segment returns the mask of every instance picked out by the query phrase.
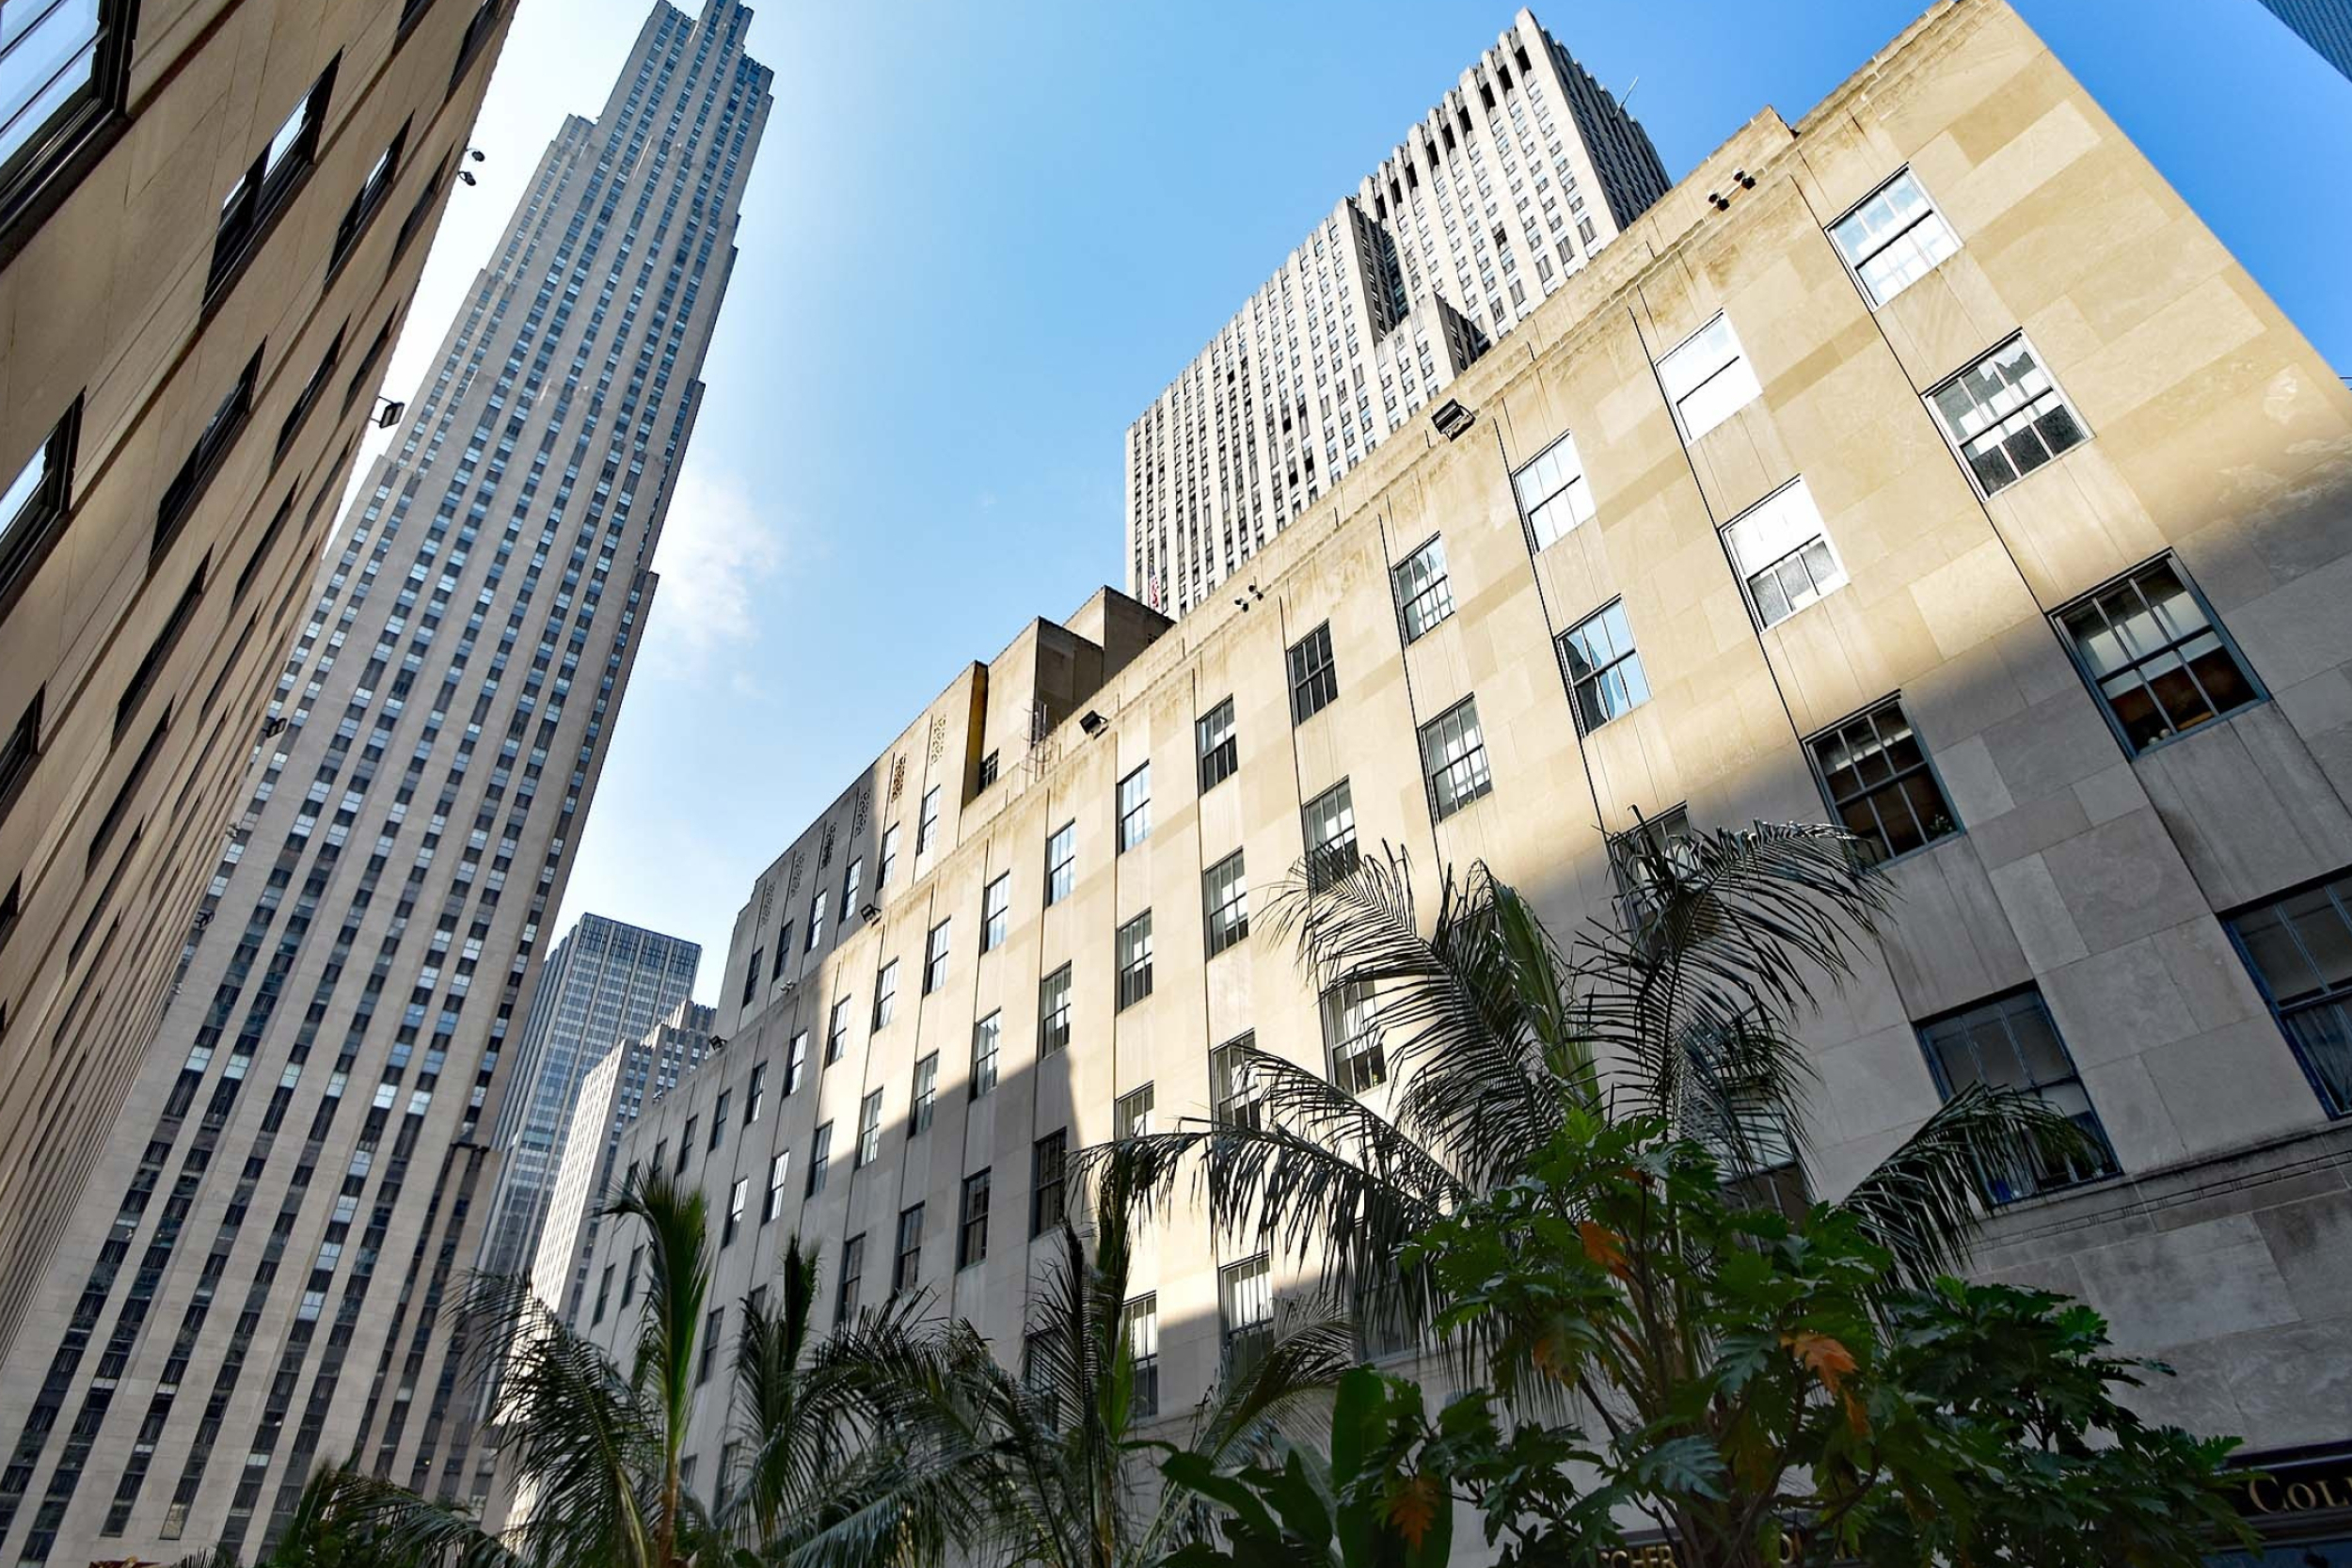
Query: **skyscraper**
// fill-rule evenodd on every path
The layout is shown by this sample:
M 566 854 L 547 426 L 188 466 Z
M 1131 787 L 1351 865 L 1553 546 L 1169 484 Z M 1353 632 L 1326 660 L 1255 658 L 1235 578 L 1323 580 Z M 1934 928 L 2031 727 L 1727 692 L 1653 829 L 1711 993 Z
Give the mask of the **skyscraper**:
M 591 914 L 583 917 L 550 954 L 530 1005 L 491 1143 L 499 1162 L 499 1178 L 479 1266 L 488 1272 L 511 1275 L 532 1267 L 557 1169 L 563 1164 L 586 1073 L 608 1054 L 644 1037 L 691 996 L 700 958 L 700 945 Z
M 2352 0 L 2261 0 L 2265 6 L 2347 79 L 2352 77 Z
M 1641 125 L 1522 8 L 1505 32 L 1287 259 L 1127 433 L 1128 591 L 1172 616 L 1189 610 L 1546 297 L 1668 189 L 1664 168 Z
M 397 447 L 375 464 L 282 670 L 264 742 L 180 963 L 172 999 L 0 1377 L 0 1558 L 13 1563 L 174 1557 L 217 1541 L 246 1550 L 285 1518 L 317 1461 L 346 1456 L 406 1484 L 447 1495 L 466 1472 L 457 1339 L 441 1311 L 480 1245 L 501 1055 L 531 984 L 656 588 L 649 565 L 702 390 L 697 376 L 730 269 L 741 184 L 770 109 L 771 72 L 743 53 L 750 15 L 737 0 L 707 0 L 699 19 L 656 5 L 597 119 L 566 119 L 446 340 Z

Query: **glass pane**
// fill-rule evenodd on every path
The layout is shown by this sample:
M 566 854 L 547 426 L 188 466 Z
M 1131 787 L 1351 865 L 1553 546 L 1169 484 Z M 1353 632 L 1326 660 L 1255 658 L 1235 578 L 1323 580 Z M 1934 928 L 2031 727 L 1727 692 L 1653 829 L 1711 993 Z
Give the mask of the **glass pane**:
M 2283 910 L 2285 919 L 2298 938 L 2320 984 L 2329 987 L 2352 986 L 2352 926 L 2347 926 L 2343 906 L 2330 900 L 2327 888 L 2300 895 L 2287 901 Z M 2352 881 L 2333 883 L 2336 899 L 2352 899 Z
M 2032 1084 L 2048 1085 L 2073 1076 L 2073 1069 L 2044 1008 L 2037 1002 L 2028 1001 L 2011 1006 L 2008 1021 L 2021 1066 Z
M 33 0 L 0 8 L 0 159 L 12 154 L 40 130 L 50 117 L 90 81 L 98 30 L 98 0 L 64 0 L 48 8 Z

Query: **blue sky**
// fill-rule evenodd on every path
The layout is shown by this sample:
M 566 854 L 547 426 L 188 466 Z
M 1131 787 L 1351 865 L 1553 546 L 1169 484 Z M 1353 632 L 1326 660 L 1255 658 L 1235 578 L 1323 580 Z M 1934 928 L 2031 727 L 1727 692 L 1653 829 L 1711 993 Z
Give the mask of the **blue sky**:
M 589 910 L 703 942 L 702 996 L 714 997 L 728 930 L 754 876 L 969 659 L 990 657 L 1030 615 L 1059 616 L 1122 572 L 1121 439 L 1126 424 L 1509 20 L 1511 0 L 899 0 L 889 6 L 769 0 L 751 30 L 751 50 L 776 70 L 776 104 L 748 189 L 738 265 L 705 374 L 710 389 L 658 562 L 664 581 L 571 881 L 564 923 Z M 2352 88 L 2251 0 L 2023 0 L 2029 21 L 2332 362 L 2352 373 L 2352 208 L 2339 193 L 2352 156 Z M 1605 84 L 1624 91 L 1677 178 L 1767 103 L 1793 120 L 1918 14 L 1921 0 L 1562 0 L 1535 13 Z M 561 115 L 596 112 L 644 13 L 644 0 L 524 0 L 478 129 L 480 187 L 457 191 L 387 390 L 412 388 Z

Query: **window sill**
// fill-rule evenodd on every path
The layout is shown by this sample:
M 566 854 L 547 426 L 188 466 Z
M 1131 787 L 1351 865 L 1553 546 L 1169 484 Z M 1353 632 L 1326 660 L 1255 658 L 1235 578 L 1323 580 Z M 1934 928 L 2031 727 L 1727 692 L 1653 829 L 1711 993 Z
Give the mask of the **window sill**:
M 2271 702 L 2268 692 L 2265 691 L 2249 701 L 2195 726 L 2149 742 L 2135 750 L 2127 737 L 2117 732 L 2117 737 L 2123 748 L 2127 761 L 2136 762 L 2173 746 L 2225 730 L 2239 718 Z M 2093 692 L 2093 700 L 2100 703 L 2113 728 L 2112 713 L 2106 709 L 2105 700 Z
M 1965 827 L 1961 827 L 1911 849 L 1876 862 L 1871 869 L 1882 872 L 1925 857 L 1931 852 L 1947 845 L 1963 841 L 1968 836 Z

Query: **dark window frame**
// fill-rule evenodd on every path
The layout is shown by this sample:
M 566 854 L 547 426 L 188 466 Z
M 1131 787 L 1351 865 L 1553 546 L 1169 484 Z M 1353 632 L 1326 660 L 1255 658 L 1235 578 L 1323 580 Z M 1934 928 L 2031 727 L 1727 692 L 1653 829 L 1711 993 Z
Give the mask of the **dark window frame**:
M 2352 1040 L 2352 978 L 2329 979 L 2323 961 L 2315 957 L 2300 927 L 2280 917 L 2280 929 L 2320 985 L 2280 996 L 2271 973 L 2258 960 L 2255 945 L 2245 928 L 2249 921 L 2316 894 L 2325 898 L 2337 921 L 2352 930 L 2352 867 L 2312 879 L 2233 910 L 2222 918 L 2223 927 L 2325 1112 L 2332 1120 L 2352 1117 L 2352 1047 L 2336 1044 L 2341 1062 L 2330 1064 L 2315 1059 L 2315 1046 L 2331 1041 L 2307 1042 L 2298 1037 L 2290 1020 L 2325 1011 L 2334 1016 L 2336 1041 Z
M 1072 963 L 1067 961 L 1040 979 L 1039 1053 L 1041 1058 L 1067 1050 L 1071 1040 L 1072 996 L 1074 981 Z M 1047 1001 L 1058 991 L 1058 1005 L 1048 1007 Z
M 1154 987 L 1152 945 L 1152 911 L 1147 909 L 1120 926 L 1115 932 L 1116 1009 L 1121 1011 L 1152 996 Z M 1130 955 L 1131 946 L 1139 950 L 1139 956 Z
M 1568 627 L 1555 639 L 1555 651 L 1567 688 L 1572 721 L 1580 737 L 1587 736 L 1645 705 L 1651 694 L 1636 640 L 1632 635 L 1622 597 L 1613 598 Z M 1611 642 L 1607 660 L 1593 663 L 1594 644 L 1587 628 L 1597 628 Z M 1623 693 L 1623 705 L 1609 712 L 1606 694 L 1613 689 Z M 1616 649 L 1610 618 L 1614 611 L 1614 625 L 1625 631 L 1623 650 Z M 1579 659 L 1587 667 L 1585 673 L 1578 673 Z
M 313 172 L 340 64 L 340 51 L 329 62 L 287 119 L 301 118 L 296 135 L 274 168 L 270 164 L 269 144 L 265 143 L 222 200 L 204 294 L 205 309 L 214 309 L 242 276 Z
M 1390 569 L 1392 594 L 1403 641 L 1408 646 L 1420 641 L 1454 616 L 1456 607 L 1450 588 L 1450 570 L 1441 531 L 1432 535 Z M 1417 589 L 1409 586 L 1406 574 L 1420 567 L 1428 577 Z M 1434 552 L 1434 564 L 1424 563 L 1422 558 Z
M 1925 742 L 1897 691 L 1804 738 L 1806 758 L 1834 826 L 1841 826 L 1866 847 L 1874 864 L 1885 865 L 1923 851 L 1965 832 Z M 1834 773 L 1822 749 L 1835 744 L 1844 745 L 1850 757 L 1876 756 L 1889 771 L 1875 783 L 1864 781 L 1859 761 Z M 1918 841 L 1900 850 L 1894 848 L 1895 837 L 1886 832 L 1888 814 L 1880 802 L 1888 797 L 1902 810 L 1918 834 Z M 1919 778 L 1942 810 L 1942 828 L 1920 816 L 1920 803 L 1905 784 Z M 1907 764 L 1899 760 L 1899 742 L 1907 737 L 1918 760 Z M 1867 729 L 1876 751 L 1867 753 L 1855 743 L 1856 733 Z M 1856 780 L 1851 791 L 1841 796 L 1836 776 L 1851 772 Z M 1871 830 L 1857 827 L 1848 808 L 1856 807 L 1871 820 Z M 1890 740 L 1883 721 L 1891 714 L 1904 734 Z
M 1202 875 L 1204 913 L 1205 957 L 1213 958 L 1245 942 L 1250 932 L 1244 851 L 1238 849 L 1211 865 Z M 1218 903 L 1216 879 L 1230 867 L 1234 872 L 1230 895 Z
M 45 703 L 45 685 L 35 692 L 0 748 L 0 817 L 4 817 L 42 755 L 41 732 Z
M 1068 1220 L 1067 1189 L 1067 1129 L 1059 1129 L 1033 1141 L 1030 1214 L 1030 1239 L 1041 1238 Z
M 1292 715 L 1295 727 L 1302 724 L 1335 703 L 1339 694 L 1335 652 L 1331 641 L 1330 623 L 1327 620 L 1292 644 L 1286 654 Z
M 5 614 L 24 584 L 29 581 L 70 522 L 72 515 L 72 488 L 84 400 L 78 393 L 40 445 L 10 477 L 12 482 L 38 458 L 45 466 L 38 483 L 20 505 L 15 517 L 0 520 L 0 614 Z
M 957 1268 L 959 1272 L 985 1260 L 987 1257 L 993 1168 L 984 1167 L 962 1178 L 959 1199 Z
M 2168 550 L 2137 564 L 2051 610 L 2048 620 L 2093 701 L 2127 757 L 2134 758 L 2204 731 L 2213 724 L 2269 701 L 2268 689 L 2175 552 Z M 2114 625 L 2101 601 L 2129 587 L 2154 616 L 2140 580 L 2159 570 L 2169 570 L 2205 623 L 2203 629 L 2169 640 L 2161 650 L 2133 658 L 2103 677 L 2093 667 L 2068 619 L 2097 607 L 2111 631 Z M 2153 705 L 2169 719 L 2143 671 L 2175 656 L 2210 710 L 2205 717 L 2144 740 L 2136 739 L 2102 682 L 2127 673 L 2137 674 Z M 2217 640 L 2217 651 L 2225 656 L 2248 689 L 2248 694 L 2222 708 L 2182 652 L 2208 632 Z
M 1940 1097 L 1947 1102 L 1955 1093 L 1946 1054 L 1936 1032 L 1963 1028 L 1979 1082 L 1991 1082 L 1984 1070 L 1983 1042 L 1978 1038 L 1976 1029 L 2000 1023 L 2002 1039 L 2015 1056 L 2024 1089 L 2058 1110 L 2045 1091 L 2071 1085 L 2083 1096 L 2085 1110 L 2074 1117 L 2097 1147 L 2098 1168 L 2063 1173 L 2062 1179 L 2045 1172 L 1979 1173 L 1985 1202 L 1995 1207 L 2074 1189 L 2121 1174 L 2121 1168 L 2075 1062 L 2037 984 L 2028 983 L 1916 1022 L 1914 1030 Z M 2068 1070 L 2044 1081 L 2033 1079 L 2003 1009 L 2022 999 L 2031 999 Z
M 405 168 L 405 145 L 413 124 L 413 117 L 405 120 L 368 172 L 337 228 L 326 274 L 331 285 L 370 230 Z
M 272 468 L 279 466 L 299 436 L 310 415 L 324 396 L 330 379 L 339 363 L 350 325 L 347 319 L 334 336 L 324 356 L 297 394 L 281 425 L 272 456 Z
M 1196 747 L 1198 759 L 1199 793 L 1203 795 L 1232 777 L 1238 770 L 1238 735 L 1234 697 L 1228 696 L 1196 720 Z M 1223 734 L 1216 737 L 1216 728 L 1221 717 Z
M 38 131 L 0 165 L 0 266 L 8 263 L 129 124 L 128 93 L 137 14 L 137 0 L 100 0 L 89 77 L 48 116 Z
M 165 490 L 159 502 L 151 556 L 163 555 L 200 501 L 252 418 L 266 344 L 258 346 L 225 398 L 216 405 L 183 463 Z
M 1417 729 L 1417 740 L 1428 801 L 1435 821 L 1444 822 L 1493 792 L 1494 784 L 1491 762 L 1473 692 L 1449 707 Z M 1441 758 L 1433 765 L 1430 741 L 1441 729 L 1466 712 L 1476 734 L 1476 743 L 1456 756 Z M 1460 769 L 1469 780 L 1468 785 L 1453 782 Z M 1441 787 L 1440 779 L 1449 783 Z
M 118 700 L 109 745 L 119 744 L 132 726 L 147 695 L 152 690 L 164 666 L 198 612 L 211 581 L 211 558 L 208 553 L 201 562 Z
M 898 1296 L 919 1283 L 925 1204 L 920 1201 L 899 1212 L 897 1228 L 892 1275 L 891 1293 Z
M 1073 819 L 1049 834 L 1046 849 L 1046 878 L 1043 904 L 1050 908 L 1074 895 L 1076 849 L 1075 839 L 1075 820 Z M 1056 846 L 1065 843 L 1068 853 L 1060 862 L 1055 859 Z

